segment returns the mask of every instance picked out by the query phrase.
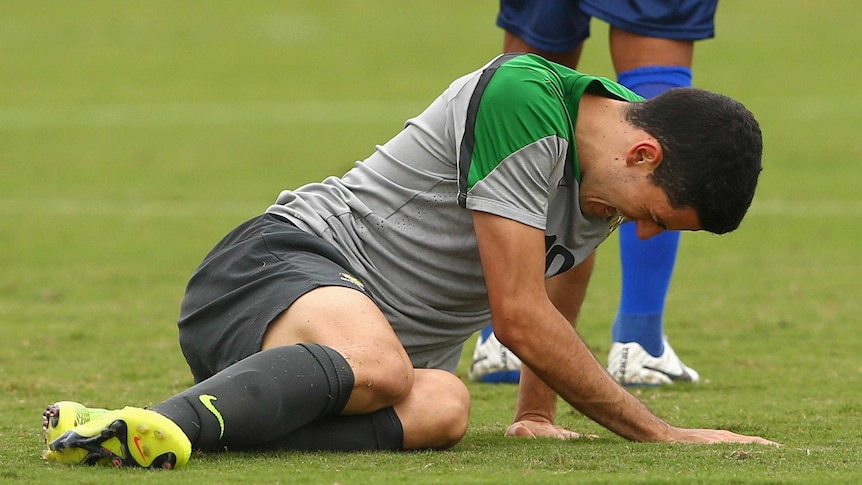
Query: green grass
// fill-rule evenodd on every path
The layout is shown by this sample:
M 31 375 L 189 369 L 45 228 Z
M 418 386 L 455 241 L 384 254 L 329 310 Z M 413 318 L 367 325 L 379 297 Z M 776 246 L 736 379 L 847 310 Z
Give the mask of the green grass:
M 858 167 L 862 154 L 862 100 L 857 87 L 860 6 L 855 1 L 721 0 L 717 38 L 697 45 L 695 84 L 730 94 L 746 103 L 761 120 L 765 136 L 765 171 L 751 214 L 738 232 L 727 236 L 685 234 L 669 303 L 666 327 L 678 352 L 706 378 L 701 385 L 636 391 L 660 416 L 684 426 L 728 428 L 781 441 L 784 447 L 630 444 L 560 404 L 560 423 L 601 437 L 590 442 L 524 441 L 501 437 L 514 409 L 514 386 L 469 385 L 474 399 L 470 430 L 462 443 L 448 452 L 388 454 L 229 454 L 196 456 L 186 469 L 173 473 L 53 466 L 40 460 L 41 408 L 55 400 L 71 398 L 99 406 L 152 405 L 192 383 L 176 342 L 175 320 L 186 278 L 215 241 L 239 222 L 261 212 L 280 190 L 342 172 L 396 132 L 406 118 L 418 112 L 453 79 L 477 67 L 499 52 L 502 33 L 493 25 L 497 2 L 295 1 L 4 1 L 0 9 L 0 431 L 0 481 L 39 483 L 571 483 L 765 483 L 855 483 L 862 463 L 862 338 L 859 334 L 862 214 Z M 581 321 L 580 332 L 603 361 L 619 286 L 617 248 L 613 241 L 603 248 Z M 604 25 L 595 21 L 581 69 L 611 77 Z

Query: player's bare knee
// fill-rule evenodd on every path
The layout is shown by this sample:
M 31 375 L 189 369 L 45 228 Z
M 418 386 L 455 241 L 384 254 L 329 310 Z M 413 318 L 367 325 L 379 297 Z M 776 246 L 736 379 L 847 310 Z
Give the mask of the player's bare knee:
M 440 436 L 440 441 L 436 448 L 441 449 L 449 448 L 455 445 L 462 440 L 466 433 L 468 426 L 471 403 L 469 394 L 464 386 L 462 386 L 463 392 L 454 392 L 445 396 L 441 405 L 440 415 L 444 418 L 444 422 L 440 423 L 442 432 Z
M 383 407 L 392 406 L 404 400 L 410 393 L 414 383 L 414 371 L 410 360 L 395 353 L 382 352 L 360 368 L 355 369 L 355 379 L 354 393 L 361 393 L 366 394 L 370 405 L 373 409 L 378 409 Z
M 464 437 L 467 429 L 471 404 L 469 392 L 463 382 L 456 376 L 446 371 L 423 369 L 417 371 L 416 384 L 410 397 L 395 408 L 402 420 L 404 431 L 406 449 L 445 449 L 454 446 Z

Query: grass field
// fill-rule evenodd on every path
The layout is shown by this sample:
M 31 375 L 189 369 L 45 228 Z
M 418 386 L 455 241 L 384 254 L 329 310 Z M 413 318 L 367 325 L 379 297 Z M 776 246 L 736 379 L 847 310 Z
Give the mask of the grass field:
M 665 325 L 677 351 L 706 379 L 702 384 L 636 391 L 658 414 L 679 425 L 723 428 L 780 441 L 782 448 L 638 444 L 625 441 L 560 404 L 560 423 L 601 437 L 590 442 L 524 441 L 501 437 L 514 409 L 514 386 L 470 385 L 474 400 L 470 430 L 462 443 L 448 452 L 397 454 L 221 454 L 195 457 L 186 469 L 171 473 L 48 465 L 40 459 L 41 410 L 48 403 L 65 398 L 105 407 L 154 404 L 192 383 L 176 341 L 175 321 L 186 278 L 215 241 L 238 223 L 263 211 L 280 190 L 342 172 L 394 133 L 456 77 L 476 68 L 499 52 L 502 34 L 494 25 L 497 1 L 206 1 L 4 0 L 0 6 L 0 461 L 0 482 L 57 483 L 624 483 L 856 483 L 862 476 L 862 356 L 860 276 L 862 101 L 858 88 L 861 5 L 854 0 L 721 0 L 717 38 L 697 45 L 694 83 L 739 98 L 760 118 L 765 138 L 765 172 L 751 214 L 738 232 L 727 236 L 684 235 Z M 619 287 L 617 247 L 613 240 L 602 249 L 579 330 L 603 362 Z M 603 23 L 596 22 L 580 69 L 612 77 Z

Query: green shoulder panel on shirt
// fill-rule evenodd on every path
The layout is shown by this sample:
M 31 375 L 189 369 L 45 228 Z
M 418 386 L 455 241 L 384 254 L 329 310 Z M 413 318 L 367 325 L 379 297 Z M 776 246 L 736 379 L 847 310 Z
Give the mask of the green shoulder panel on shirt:
M 573 164 L 574 173 L 579 180 L 578 161 L 573 142 L 578 103 L 584 92 L 631 102 L 642 102 L 643 98 L 621 85 L 605 78 L 590 76 L 557 64 L 552 63 L 538 56 L 528 54 L 515 57 L 499 66 L 482 93 L 474 129 L 475 141 L 466 185 L 471 187 L 495 169 L 499 163 L 513 153 L 543 138 L 554 136 L 567 140 L 570 146 L 569 162 Z
M 482 94 L 475 125 L 475 142 L 467 185 L 471 187 L 496 168 L 499 163 L 513 153 L 539 140 L 553 135 L 570 140 L 573 136 L 572 126 L 563 102 L 562 82 L 556 73 L 547 69 L 526 67 L 517 62 L 520 56 L 498 68 Z
M 583 75 L 584 78 L 590 80 L 589 84 L 585 90 L 588 93 L 631 102 L 640 102 L 646 99 L 620 84 L 606 78 L 589 76 Z

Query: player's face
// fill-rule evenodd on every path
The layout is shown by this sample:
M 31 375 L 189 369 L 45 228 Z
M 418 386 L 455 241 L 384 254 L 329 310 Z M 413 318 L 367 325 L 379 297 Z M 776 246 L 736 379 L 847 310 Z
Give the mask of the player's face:
M 604 190 L 595 196 L 585 195 L 581 205 L 582 211 L 608 220 L 610 224 L 625 222 L 636 224 L 636 234 L 641 239 L 647 239 L 667 230 L 701 230 L 695 209 L 689 208 L 678 209 L 671 206 L 665 193 L 662 189 L 645 178 L 626 184 L 625 190 L 617 191 Z

